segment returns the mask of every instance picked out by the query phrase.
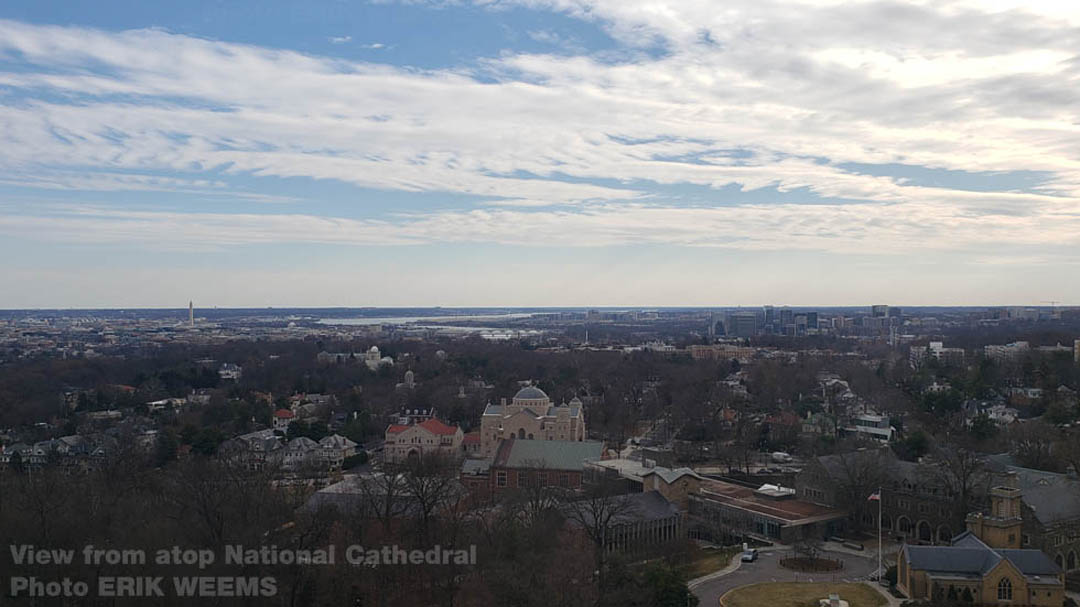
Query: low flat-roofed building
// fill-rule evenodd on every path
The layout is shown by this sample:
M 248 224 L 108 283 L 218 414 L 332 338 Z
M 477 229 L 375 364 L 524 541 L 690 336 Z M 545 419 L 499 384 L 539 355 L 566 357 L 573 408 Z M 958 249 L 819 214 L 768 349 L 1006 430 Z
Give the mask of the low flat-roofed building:
M 803 537 L 823 539 L 842 533 L 847 513 L 841 510 L 797 499 L 794 488 L 788 488 L 775 485 L 765 485 L 756 489 L 722 481 L 706 479 L 697 491 L 688 495 L 690 516 L 705 527 L 718 526 L 733 532 L 769 541 L 792 543 Z
M 641 493 L 616 495 L 609 498 L 612 502 L 604 511 L 613 513 L 609 527 L 604 538 L 606 551 L 645 554 L 661 546 L 684 539 L 683 516 L 678 507 L 669 501 L 658 490 Z M 595 526 L 592 507 L 572 502 L 563 506 L 563 511 L 571 525 Z

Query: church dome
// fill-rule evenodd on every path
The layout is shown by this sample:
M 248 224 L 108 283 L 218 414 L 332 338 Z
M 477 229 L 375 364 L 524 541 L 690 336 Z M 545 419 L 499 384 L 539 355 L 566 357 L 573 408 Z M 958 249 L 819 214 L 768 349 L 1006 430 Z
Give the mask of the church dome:
M 513 398 L 514 401 L 521 400 L 547 400 L 548 396 L 544 391 L 534 386 L 529 386 L 521 389 Z

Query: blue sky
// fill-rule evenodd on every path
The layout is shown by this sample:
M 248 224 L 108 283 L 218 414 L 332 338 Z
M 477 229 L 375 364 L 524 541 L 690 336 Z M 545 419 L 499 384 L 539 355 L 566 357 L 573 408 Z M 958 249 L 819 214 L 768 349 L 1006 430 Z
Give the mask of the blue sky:
M 205 306 L 525 305 L 1010 304 L 1080 300 L 1080 172 L 1076 132 L 1080 119 L 1080 10 L 1059 2 L 731 0 L 721 12 L 708 0 L 556 0 L 289 2 L 8 2 L 0 6 L 0 256 L 0 307 L 180 306 L 191 298 Z

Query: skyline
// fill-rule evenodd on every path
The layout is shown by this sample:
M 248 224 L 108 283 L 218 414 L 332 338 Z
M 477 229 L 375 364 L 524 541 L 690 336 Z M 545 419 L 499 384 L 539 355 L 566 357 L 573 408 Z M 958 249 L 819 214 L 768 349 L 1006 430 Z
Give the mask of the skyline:
M 1080 304 L 1080 226 L 1080 173 L 1075 130 L 1080 121 L 1080 8 L 1049 2 L 733 1 L 717 12 L 705 1 L 530 0 L 411 2 L 242 3 L 224 7 L 206 0 L 175 8 L 114 1 L 87 7 L 21 0 L 0 6 L 0 257 L 0 309 L 168 307 L 194 299 L 222 307 L 576 307 L 753 306 L 785 301 L 825 301 L 821 308 L 880 301 L 899 306 Z
M 243 306 L 234 307 L 213 305 L 196 306 L 190 301 L 188 307 L 118 306 L 91 308 L 0 308 L 2 313 L 25 312 L 98 312 L 159 311 L 164 312 L 179 311 L 196 315 L 200 311 L 265 311 L 269 310 L 290 311 L 432 311 L 460 311 L 486 313 L 517 310 L 524 311 L 580 311 L 593 309 L 608 311 L 638 310 L 643 311 L 659 310 L 672 311 L 678 310 L 701 311 L 761 310 L 767 308 L 813 311 L 850 310 L 868 311 L 873 307 L 881 305 L 907 312 L 911 310 L 982 309 L 1073 310 L 1080 306 L 1061 302 L 1019 303 L 994 305 L 978 304 L 963 305 L 919 304 L 902 305 L 890 304 L 804 304 L 800 303 L 730 304 L 715 303 L 705 304 L 637 305 L 567 305 L 533 306 L 491 305 L 457 306 L 292 306 L 285 305 Z M 428 318 L 428 314 L 417 318 Z

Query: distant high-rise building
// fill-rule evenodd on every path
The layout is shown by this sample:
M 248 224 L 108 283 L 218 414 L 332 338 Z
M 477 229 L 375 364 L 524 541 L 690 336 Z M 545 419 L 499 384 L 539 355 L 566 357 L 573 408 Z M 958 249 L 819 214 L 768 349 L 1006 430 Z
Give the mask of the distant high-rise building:
M 758 317 L 756 313 L 752 312 L 736 312 L 730 314 L 725 325 L 725 332 L 727 336 L 740 337 L 751 337 L 757 334 L 758 324 Z
M 1076 339 L 1078 340 L 1074 340 L 1074 360 L 1080 365 L 1080 339 Z
M 189 325 L 193 328 L 195 324 L 194 322 L 193 301 L 189 301 Z
M 808 329 L 819 329 L 818 312 L 808 312 L 806 315 L 806 324 Z
M 879 318 L 889 317 L 889 305 L 871 305 L 871 316 Z
M 782 308 L 780 311 L 780 324 L 784 326 L 793 325 L 794 323 L 794 312 L 789 308 Z
M 807 316 L 804 314 L 797 314 L 794 318 L 794 335 L 805 335 L 807 327 Z
M 764 323 L 767 325 L 772 325 L 776 320 L 775 307 L 771 305 L 765 305 L 764 308 Z

